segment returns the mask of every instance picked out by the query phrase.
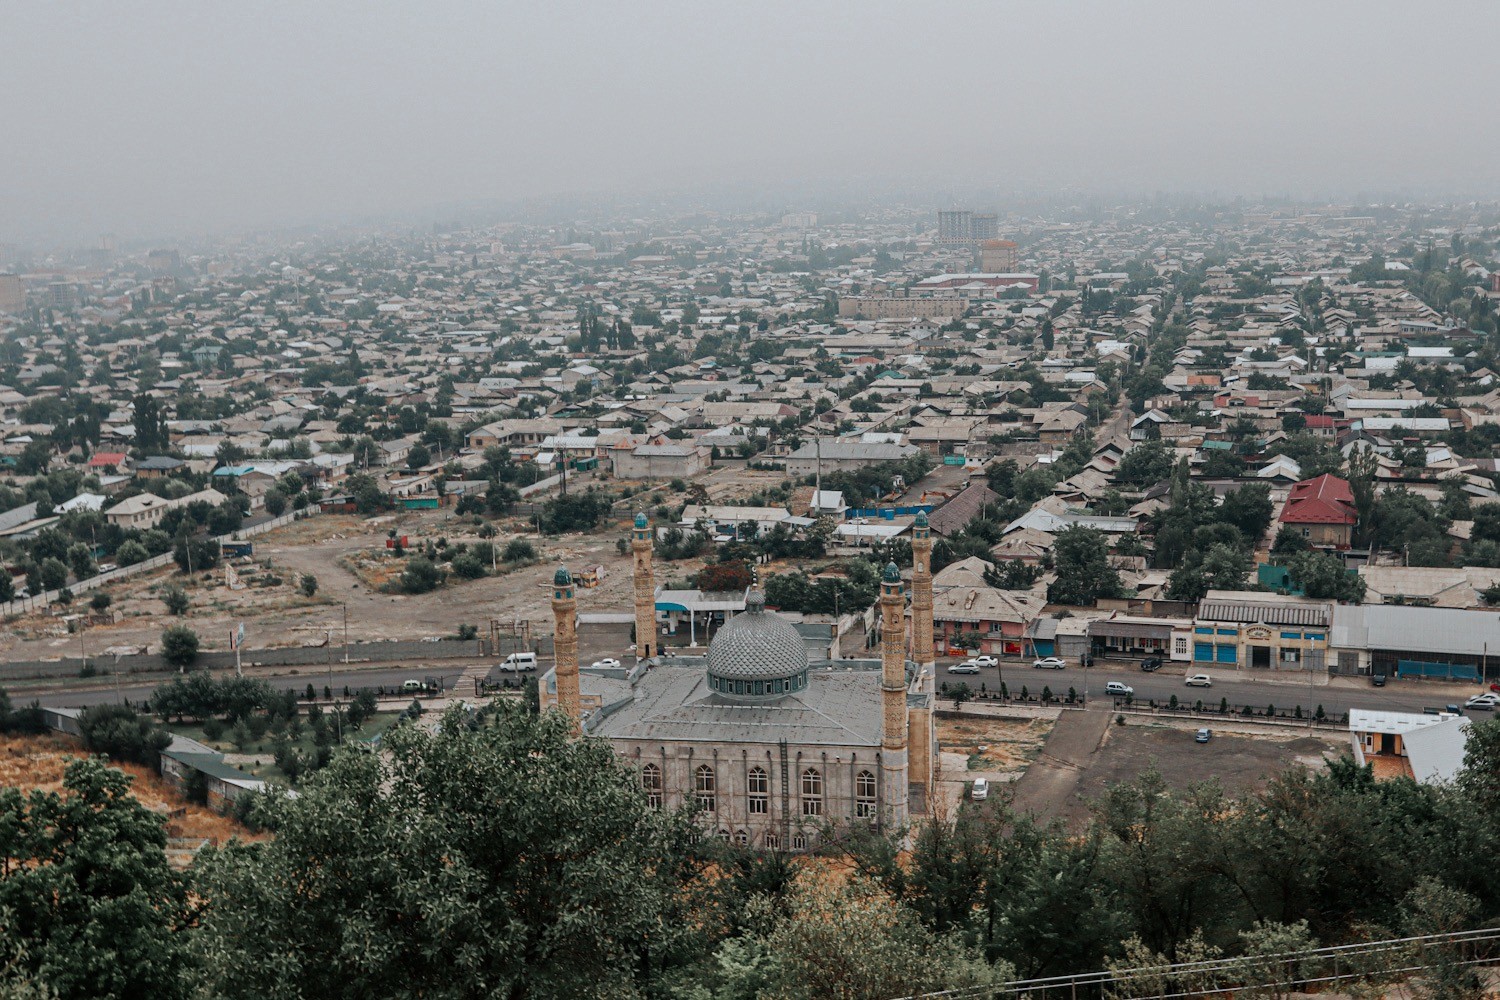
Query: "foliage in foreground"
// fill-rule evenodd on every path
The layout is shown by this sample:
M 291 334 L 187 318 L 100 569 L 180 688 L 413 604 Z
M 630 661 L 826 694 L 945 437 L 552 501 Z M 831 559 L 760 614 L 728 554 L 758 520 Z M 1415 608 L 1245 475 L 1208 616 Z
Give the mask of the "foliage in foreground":
M 595 997 L 866 1000 L 1006 979 L 1224 957 L 1231 980 L 1260 956 L 1303 947 L 1488 926 L 1500 913 L 1500 824 L 1500 720 L 1474 724 L 1466 770 L 1452 787 L 1376 781 L 1347 757 L 1320 774 L 1291 768 L 1253 795 L 1231 800 L 1213 783 L 1174 792 L 1153 772 L 1109 790 L 1081 832 L 996 809 L 961 811 L 954 821 L 927 824 L 899 861 L 895 842 L 871 836 L 840 841 L 850 866 L 808 865 L 784 855 L 749 852 L 701 836 L 691 816 L 651 809 L 630 766 L 599 740 L 573 740 L 563 719 L 512 706 L 475 718 L 450 713 L 436 735 L 412 726 L 390 731 L 382 754 L 345 747 L 293 797 L 252 799 L 251 818 L 275 830 L 275 840 L 207 852 L 187 877 L 165 867 L 163 821 L 127 798 L 128 779 L 94 759 L 71 766 L 64 794 L 0 792 L 0 995 L 36 996 L 43 985 L 62 997 Z M 1467 1000 L 1477 981 L 1460 965 L 1438 961 L 1427 995 Z

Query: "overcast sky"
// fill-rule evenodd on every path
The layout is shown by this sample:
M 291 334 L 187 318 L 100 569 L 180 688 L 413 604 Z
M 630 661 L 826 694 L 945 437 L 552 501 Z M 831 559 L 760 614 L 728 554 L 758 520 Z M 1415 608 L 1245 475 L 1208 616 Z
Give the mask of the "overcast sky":
M 754 191 L 837 190 L 843 178 L 911 181 L 941 202 L 944 192 L 983 186 L 994 190 L 1326 195 L 1379 192 L 1494 198 L 1500 167 L 1500 32 L 1493 7 L 1479 3 L 981 2 L 580 3 L 480 0 L 62 3 L 0 1 L 0 239 L 210 231 L 386 215 L 416 218 L 441 206 L 573 193 L 660 193 L 726 186 Z

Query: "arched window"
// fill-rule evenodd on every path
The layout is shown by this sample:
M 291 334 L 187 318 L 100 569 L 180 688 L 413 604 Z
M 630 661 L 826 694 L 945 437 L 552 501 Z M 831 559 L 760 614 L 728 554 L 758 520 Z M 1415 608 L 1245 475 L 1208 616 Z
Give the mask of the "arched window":
M 798 833 L 792 835 L 791 841 L 792 849 L 798 851 L 805 850 L 807 846 L 807 841 L 805 835 Z
M 740 847 L 748 846 L 748 832 L 742 829 L 735 834 L 735 843 Z
M 731 835 L 729 829 L 719 829 L 718 834 L 719 838 L 725 843 L 729 843 L 731 840 Z
M 711 812 L 715 810 L 715 774 L 713 768 L 705 764 L 698 767 L 695 772 L 695 799 L 697 807 L 702 810 Z
M 662 771 L 658 765 L 652 763 L 645 765 L 642 771 L 642 786 L 647 794 L 649 805 L 654 808 L 660 808 L 663 803 Z
M 764 845 L 767 850 L 779 850 L 781 845 L 779 835 L 775 833 L 766 833 L 764 840 Z
M 768 774 L 764 768 L 756 766 L 749 771 L 748 779 L 749 813 L 762 815 L 768 813 L 769 789 Z
M 876 779 L 870 771 L 860 771 L 856 777 L 856 817 L 861 818 L 871 818 L 875 816 L 876 802 Z
M 806 816 L 817 816 L 823 813 L 823 780 L 820 772 L 814 768 L 807 768 L 802 773 L 802 814 Z

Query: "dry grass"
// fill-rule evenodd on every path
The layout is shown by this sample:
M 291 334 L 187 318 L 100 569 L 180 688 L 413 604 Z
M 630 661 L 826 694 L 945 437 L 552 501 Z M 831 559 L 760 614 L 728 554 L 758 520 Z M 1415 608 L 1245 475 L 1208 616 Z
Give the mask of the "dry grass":
M 974 717 L 959 719 L 940 717 L 937 721 L 937 736 L 944 750 L 970 756 L 972 769 L 987 771 L 1011 771 L 1024 769 L 1037 755 L 1054 725 L 1051 720 L 1041 719 L 1018 721 Z
M 262 839 L 233 820 L 210 809 L 189 803 L 151 770 L 135 764 L 114 764 L 132 778 L 131 792 L 142 805 L 166 818 L 168 837 L 189 840 L 206 840 L 214 844 L 223 844 L 234 838 L 245 840 Z M 68 762 L 87 756 L 76 744 L 60 736 L 0 736 L 0 784 L 22 790 L 60 791 Z

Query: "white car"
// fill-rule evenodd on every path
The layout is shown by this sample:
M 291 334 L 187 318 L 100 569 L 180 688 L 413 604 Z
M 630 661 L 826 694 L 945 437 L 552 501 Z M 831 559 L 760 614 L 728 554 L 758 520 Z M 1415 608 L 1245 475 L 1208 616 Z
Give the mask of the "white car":
M 992 667 L 999 665 L 999 659 L 992 655 L 984 654 L 975 657 L 969 661 L 981 667 Z
M 980 665 L 976 659 L 970 659 L 949 668 L 949 674 L 978 674 L 980 671 Z
M 611 669 L 621 667 L 621 661 L 614 658 L 603 658 L 592 663 L 592 668 Z
M 1500 694 L 1492 693 L 1484 693 L 1470 697 L 1465 703 L 1466 708 L 1485 710 L 1493 710 L 1500 706 Z
M 1106 684 L 1106 692 L 1108 695 L 1125 697 L 1133 696 L 1133 687 L 1117 681 L 1111 681 Z
M 1201 687 L 1212 687 L 1212 678 L 1206 674 L 1200 673 L 1189 676 L 1185 679 L 1186 686 Z
M 970 796 L 972 801 L 983 801 L 987 799 L 988 787 L 988 779 L 980 777 L 975 779 L 972 785 Z
M 1036 659 L 1033 664 L 1034 669 L 1055 669 L 1060 670 L 1066 667 L 1065 661 L 1057 657 L 1047 657 Z

